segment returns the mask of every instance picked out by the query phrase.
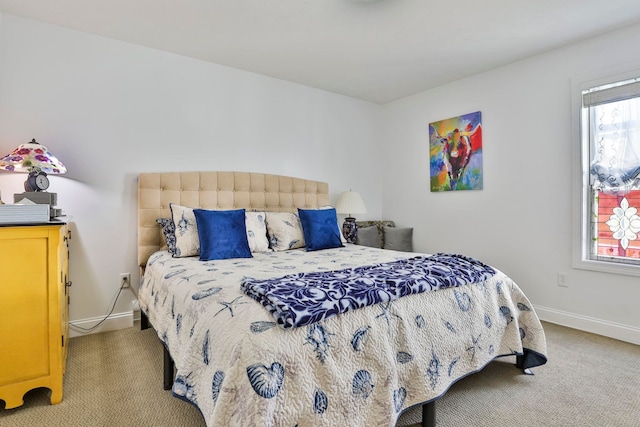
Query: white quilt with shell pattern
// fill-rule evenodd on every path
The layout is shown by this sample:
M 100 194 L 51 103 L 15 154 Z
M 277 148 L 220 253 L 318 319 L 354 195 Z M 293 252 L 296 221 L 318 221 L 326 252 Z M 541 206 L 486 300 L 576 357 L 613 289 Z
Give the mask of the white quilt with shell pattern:
M 202 262 L 195 258 L 173 258 L 165 251 L 156 252 L 149 260 L 139 293 L 140 306 L 171 353 L 177 372 L 172 391 L 175 395 L 192 403 L 200 409 L 208 426 L 394 426 L 400 414 L 407 408 L 440 397 L 456 380 L 479 370 L 496 357 L 526 353 L 525 368 L 546 363 L 546 344 L 543 330 L 530 302 L 515 283 L 500 271 L 487 280 L 474 284 L 411 295 L 337 315 L 309 325 L 288 329 L 278 327 L 270 313 L 259 303 L 244 294 L 239 286 L 245 278 L 264 279 L 281 277 L 291 273 L 338 270 L 405 259 L 416 254 L 376 249 L 348 244 L 342 248 L 310 252 L 299 250 L 254 254 L 253 258 Z

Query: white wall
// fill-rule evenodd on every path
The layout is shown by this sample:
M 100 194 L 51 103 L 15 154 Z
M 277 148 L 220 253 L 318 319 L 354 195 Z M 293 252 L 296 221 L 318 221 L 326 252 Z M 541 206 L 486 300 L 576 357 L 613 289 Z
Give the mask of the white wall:
M 534 57 L 385 105 L 384 146 L 395 155 L 386 157 L 383 169 L 383 217 L 393 219 L 401 225 L 414 227 L 415 250 L 427 252 L 459 252 L 480 258 L 500 268 L 516 280 L 537 308 L 539 316 L 559 323 L 640 343 L 640 277 L 591 272 L 572 268 L 572 248 L 574 225 L 578 219 L 571 208 L 574 200 L 572 144 L 580 143 L 572 138 L 572 79 L 616 64 L 620 66 L 630 61 L 630 47 L 640 45 L 640 26 L 634 26 L 597 38 Z M 483 125 L 484 190 L 431 193 L 429 185 L 428 123 L 481 110 Z M 568 272 L 568 289 L 557 286 L 557 272 Z M 627 66 L 638 68 L 640 61 L 635 63 Z
M 0 13 L 0 151 L 3 155 L 31 137 L 48 146 L 69 168 L 67 176 L 51 178 L 51 190 L 59 193 L 59 204 L 71 217 L 73 234 L 71 245 L 71 320 L 80 321 L 104 315 L 117 290 L 120 272 L 130 272 L 137 279 L 135 235 L 136 211 L 136 174 L 147 171 L 210 170 L 260 171 L 328 181 L 334 202 L 340 191 L 351 188 L 362 193 L 369 212 L 360 218 L 386 218 L 414 228 L 415 249 L 424 252 L 451 251 L 478 257 L 509 273 L 529 296 L 542 318 L 640 343 L 640 280 L 635 277 L 590 272 L 571 268 L 573 216 L 571 77 L 628 61 L 629 47 L 640 44 L 640 26 L 632 27 L 409 97 L 383 107 L 330 93 L 184 57 Z M 483 111 L 484 190 L 453 193 L 429 193 L 428 123 L 477 110 Z M 0 191 L 5 202 L 21 190 L 25 175 L 0 173 Z M 128 293 L 118 304 L 114 313 L 129 313 L 132 295 Z M 567 272 L 569 288 L 557 287 L 556 273 Z
M 382 110 L 380 106 L 315 89 L 143 47 L 78 32 L 2 13 L 0 19 L 0 153 L 7 154 L 17 145 L 35 138 L 67 165 L 68 175 L 51 177 L 51 191 L 58 193 L 58 205 L 70 216 L 72 231 L 70 275 L 72 279 L 70 320 L 81 321 L 104 315 L 118 288 L 120 272 L 130 272 L 135 283 L 139 276 L 136 260 L 136 177 L 139 172 L 158 171 L 211 170 L 248 171 L 289 175 L 328 182 L 334 204 L 340 192 L 352 188 L 362 194 L 369 212 L 361 219 L 381 217 L 381 202 L 378 154 Z M 12 202 L 12 193 L 21 192 L 25 174 L 0 173 L 0 191 L 4 200 Z M 127 292 L 115 308 L 114 313 L 131 312 L 132 293 Z

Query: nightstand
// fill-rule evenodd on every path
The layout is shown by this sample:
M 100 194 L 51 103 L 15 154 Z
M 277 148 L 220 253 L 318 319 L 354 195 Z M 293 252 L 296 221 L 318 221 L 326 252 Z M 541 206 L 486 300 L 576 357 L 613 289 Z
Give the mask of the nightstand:
M 66 224 L 58 222 L 44 224 L 0 226 L 0 317 L 0 399 L 5 401 L 5 408 L 10 409 L 23 405 L 23 394 L 35 388 L 44 387 L 51 389 L 51 404 L 61 403 L 63 393 L 63 376 L 66 366 L 68 338 L 68 288 L 69 230 Z

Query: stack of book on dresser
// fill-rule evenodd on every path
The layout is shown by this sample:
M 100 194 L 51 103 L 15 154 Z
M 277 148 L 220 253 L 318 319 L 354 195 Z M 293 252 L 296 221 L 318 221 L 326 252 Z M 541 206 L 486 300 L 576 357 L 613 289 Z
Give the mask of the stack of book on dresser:
M 50 206 L 46 204 L 36 204 L 28 200 L 27 200 L 14 204 L 0 204 L 0 224 L 40 223 L 43 222 L 48 222 L 50 219 Z

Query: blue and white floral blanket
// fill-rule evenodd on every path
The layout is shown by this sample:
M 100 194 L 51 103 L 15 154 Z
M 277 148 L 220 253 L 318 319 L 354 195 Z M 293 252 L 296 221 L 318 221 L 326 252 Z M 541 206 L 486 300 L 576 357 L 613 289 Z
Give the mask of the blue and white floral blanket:
M 480 261 L 462 255 L 441 253 L 431 256 L 421 256 L 379 264 L 326 272 L 313 272 L 292 274 L 277 278 L 265 279 L 244 278 L 241 285 L 243 291 L 249 296 L 262 304 L 274 317 L 278 325 L 284 328 L 298 327 L 318 322 L 332 316 L 375 304 L 389 302 L 408 295 L 452 287 L 457 287 L 486 280 L 495 274 L 495 270 Z
M 151 255 L 139 291 L 140 305 L 171 354 L 176 366 L 176 376 L 172 390 L 175 395 L 196 405 L 202 413 L 207 426 L 267 426 L 278 427 L 393 426 L 406 408 L 440 397 L 457 380 L 481 369 L 496 357 L 517 354 L 525 354 L 525 367 L 537 366 L 546 362 L 546 346 L 544 332 L 531 304 L 516 284 L 499 270 L 489 277 L 474 283 L 410 295 L 394 300 L 371 305 L 300 327 L 284 329 L 278 326 L 269 312 L 241 290 L 241 283 L 247 276 L 258 280 L 275 278 L 294 273 L 326 272 L 399 261 L 418 255 L 347 244 L 342 248 L 311 252 L 300 250 L 254 254 L 254 258 L 201 262 L 194 258 L 173 258 L 165 251 Z

